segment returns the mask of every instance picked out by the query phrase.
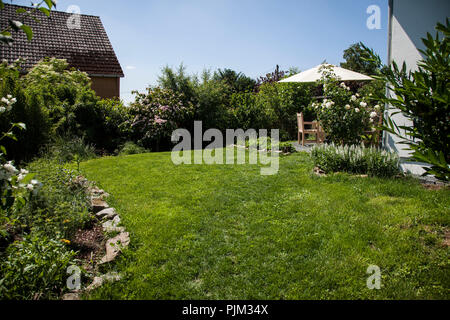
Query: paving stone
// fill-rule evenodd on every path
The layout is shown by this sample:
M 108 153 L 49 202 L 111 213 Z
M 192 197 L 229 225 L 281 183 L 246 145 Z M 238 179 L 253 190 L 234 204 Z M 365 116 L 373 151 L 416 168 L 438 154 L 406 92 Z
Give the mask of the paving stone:
M 93 211 L 95 214 L 105 209 L 109 208 L 109 206 L 104 200 L 97 198 L 95 198 L 91 200 Z
M 124 228 L 123 227 L 119 227 L 121 220 L 119 215 L 117 215 L 111 220 L 107 221 L 102 224 L 103 230 L 106 232 L 115 232 L 115 231 L 119 232 L 123 232 L 124 230 Z
M 129 233 L 125 232 L 122 232 L 117 236 L 112 239 L 108 240 L 106 244 L 106 254 L 101 260 L 99 264 L 102 264 L 110 262 L 114 260 L 118 255 L 121 251 L 129 245 L 130 241 Z
M 62 298 L 62 300 L 69 301 L 76 301 L 80 300 L 80 297 L 78 293 L 69 293 L 65 294 Z
M 113 219 L 118 215 L 115 209 L 113 208 L 107 208 L 97 213 L 96 216 L 100 219 L 105 219 L 103 218 L 109 219 Z
M 116 272 L 112 272 L 101 276 L 95 277 L 93 281 L 86 289 L 88 292 L 93 290 L 101 286 L 106 282 L 111 282 L 120 281 L 122 278 L 122 276 Z

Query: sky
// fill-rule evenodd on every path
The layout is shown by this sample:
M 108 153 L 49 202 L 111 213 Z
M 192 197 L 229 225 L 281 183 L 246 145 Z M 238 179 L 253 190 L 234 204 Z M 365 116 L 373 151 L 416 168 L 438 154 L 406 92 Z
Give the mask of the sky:
M 303 71 L 316 66 L 325 60 L 329 63 L 339 65 L 343 60 L 343 51 L 352 44 L 361 41 L 373 49 L 386 61 L 387 51 L 388 0 L 127 0 L 58 0 L 57 10 L 66 11 L 72 5 L 78 6 L 82 14 L 100 16 L 126 76 L 121 81 L 121 97 L 126 103 L 133 99 L 131 91 L 136 90 L 143 91 L 149 85 L 156 85 L 158 76 L 164 66 L 178 67 L 182 62 L 186 67 L 188 72 L 200 74 L 204 69 L 228 68 L 244 73 L 252 78 L 256 78 L 274 70 L 277 63 L 283 71 L 295 66 Z M 372 30 L 367 27 L 367 21 L 371 14 L 366 13 L 370 5 L 377 5 L 381 10 L 381 28 Z M 15 4 L 29 5 L 31 0 L 16 0 Z

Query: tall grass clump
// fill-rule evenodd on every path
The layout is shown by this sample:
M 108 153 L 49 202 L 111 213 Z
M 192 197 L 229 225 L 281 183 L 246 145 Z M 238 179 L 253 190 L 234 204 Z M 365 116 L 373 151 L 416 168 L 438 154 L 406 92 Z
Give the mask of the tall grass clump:
M 326 172 L 345 172 L 359 174 L 367 174 L 371 176 L 384 177 L 392 177 L 399 173 L 399 157 L 397 154 L 388 152 L 374 147 L 366 147 L 357 145 L 343 146 L 332 144 L 327 145 L 320 145 L 313 148 L 311 155 L 315 165 L 319 167 Z

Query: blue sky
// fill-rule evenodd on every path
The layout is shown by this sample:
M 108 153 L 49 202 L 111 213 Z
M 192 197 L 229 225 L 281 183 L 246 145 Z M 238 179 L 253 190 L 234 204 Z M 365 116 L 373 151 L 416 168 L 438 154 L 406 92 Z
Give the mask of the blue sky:
M 149 84 L 154 85 L 162 67 L 166 65 L 176 67 L 182 62 L 190 73 L 199 73 L 206 68 L 232 68 L 254 78 L 272 71 L 278 63 L 283 70 L 293 66 L 305 70 L 315 66 L 325 60 L 333 64 L 339 64 L 342 60 L 343 51 L 352 44 L 361 41 L 379 53 L 385 61 L 387 57 L 387 35 L 388 9 L 387 0 L 128 0 L 59 0 L 57 9 L 65 12 L 70 5 L 78 5 L 82 13 L 100 16 L 125 73 L 125 77 L 121 83 L 121 96 L 127 102 L 131 100 L 131 90 L 144 90 Z M 370 30 L 365 26 L 369 15 L 365 12 L 370 5 L 378 5 L 381 9 L 381 20 L 382 26 L 380 30 Z M 19 0 L 12 3 L 29 5 L 30 1 Z

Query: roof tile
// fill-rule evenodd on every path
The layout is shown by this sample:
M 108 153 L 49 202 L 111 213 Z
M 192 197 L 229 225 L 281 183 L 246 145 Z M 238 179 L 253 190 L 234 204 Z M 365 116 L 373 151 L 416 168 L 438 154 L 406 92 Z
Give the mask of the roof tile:
M 24 68 L 28 70 L 34 66 L 37 62 L 47 57 L 53 57 L 67 60 L 70 66 L 93 75 L 107 75 L 124 77 L 123 71 L 107 35 L 100 18 L 96 16 L 81 15 L 81 29 L 69 29 L 66 22 L 73 14 L 57 11 L 52 11 L 49 19 L 38 10 L 35 14 L 40 23 L 31 18 L 26 18 L 23 22 L 31 27 L 34 35 L 32 41 L 28 42 L 26 36 L 23 32 L 13 32 L 14 41 L 11 47 L 0 43 L 0 59 L 6 59 L 10 63 L 19 58 L 26 58 Z M 15 11 L 22 6 L 6 4 L 0 12 L 0 30 L 7 28 L 9 19 L 19 20 Z M 21 7 L 27 9 L 31 7 Z

